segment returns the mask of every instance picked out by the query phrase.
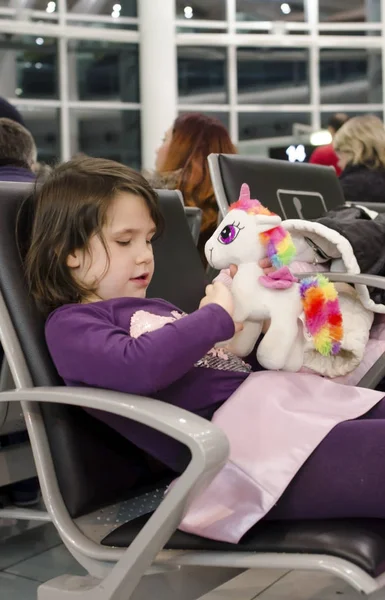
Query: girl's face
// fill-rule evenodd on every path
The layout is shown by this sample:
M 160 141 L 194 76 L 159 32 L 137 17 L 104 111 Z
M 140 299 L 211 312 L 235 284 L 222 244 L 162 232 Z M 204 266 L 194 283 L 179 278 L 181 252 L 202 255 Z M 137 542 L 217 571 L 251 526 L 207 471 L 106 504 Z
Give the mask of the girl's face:
M 100 238 L 96 234 L 91 238 L 88 251 L 84 250 L 77 250 L 67 258 L 67 264 L 72 270 L 73 276 L 86 287 L 96 288 L 95 292 L 86 300 L 91 301 L 105 300 L 122 297 L 131 297 L 144 298 L 154 271 L 154 260 L 151 240 L 155 234 L 156 228 L 145 201 L 142 197 L 126 192 L 120 192 L 112 202 L 107 211 L 107 221 L 102 231 L 108 251 L 108 256 Z
M 165 134 L 161 145 L 156 152 L 156 161 L 155 165 L 157 172 L 161 172 L 165 163 L 170 146 L 172 138 L 172 127 L 170 127 Z

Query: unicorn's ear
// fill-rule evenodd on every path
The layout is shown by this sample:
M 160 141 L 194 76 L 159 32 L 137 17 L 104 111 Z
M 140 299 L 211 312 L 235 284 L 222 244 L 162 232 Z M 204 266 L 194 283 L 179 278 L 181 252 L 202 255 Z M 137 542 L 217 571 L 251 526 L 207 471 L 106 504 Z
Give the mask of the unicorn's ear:
M 249 184 L 243 183 L 240 190 L 239 200 L 250 200 L 250 189 L 248 185 Z
M 254 217 L 259 233 L 262 233 L 280 225 L 282 221 L 278 215 L 255 215 Z

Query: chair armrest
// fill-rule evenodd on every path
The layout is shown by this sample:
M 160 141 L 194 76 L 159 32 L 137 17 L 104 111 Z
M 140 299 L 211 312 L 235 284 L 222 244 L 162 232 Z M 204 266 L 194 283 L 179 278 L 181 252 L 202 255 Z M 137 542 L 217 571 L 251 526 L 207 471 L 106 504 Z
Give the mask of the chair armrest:
M 102 389 L 82 387 L 35 387 L 1 392 L 0 400 L 5 402 L 14 401 L 44 402 L 65 404 L 88 408 L 92 408 L 113 413 L 139 422 L 158 430 L 188 446 L 193 456 L 203 461 L 201 465 L 215 465 L 226 461 L 228 454 L 228 443 L 225 434 L 216 426 L 201 417 L 183 409 L 159 400 Z
M 375 275 L 367 274 L 356 274 L 333 272 L 322 272 L 321 274 L 328 278 L 332 282 L 342 282 L 352 284 L 369 286 L 370 287 L 375 287 L 379 289 L 385 289 L 385 277 Z M 294 275 L 300 279 L 316 275 L 316 273 L 300 273 Z
M 145 525 L 119 561 L 119 567 L 113 570 L 103 583 L 104 588 L 108 585 L 115 589 L 124 589 L 125 597 L 130 597 L 129 590 L 134 590 L 141 577 L 180 523 L 190 501 L 209 484 L 227 460 L 229 451 L 228 441 L 224 433 L 210 422 L 194 414 L 169 404 L 148 398 L 111 391 L 91 388 L 59 387 L 38 387 L 13 390 L 0 393 L 0 401 L 30 403 L 50 402 L 104 410 L 139 422 L 158 430 L 188 446 L 192 456 L 190 463 L 183 473 L 174 483 L 155 512 Z M 47 507 L 66 544 L 71 548 L 92 557 L 100 559 L 100 551 L 96 553 L 92 542 L 85 548 L 84 544 L 77 543 L 74 527 L 69 528 L 68 515 L 64 508 L 57 510 L 58 505 L 50 498 L 50 494 L 46 488 Z M 31 434 L 31 441 L 39 473 L 44 483 L 44 477 L 56 478 L 49 466 L 51 461 L 46 459 L 44 449 Z M 45 470 L 41 468 L 41 463 L 45 463 Z M 31 406 L 26 405 L 27 413 Z
M 194 463 L 196 469 L 203 472 L 213 469 L 217 471 L 222 467 L 228 458 L 229 448 L 228 440 L 223 432 L 209 421 L 195 414 L 165 402 L 139 396 L 101 389 L 82 387 L 36 387 L 8 391 L 0 393 L 0 402 L 43 402 L 64 404 L 107 411 L 141 423 L 162 432 L 186 445 L 190 449 L 192 457 L 190 465 Z
M 385 212 L 385 203 L 383 202 L 366 202 L 354 201 L 350 201 L 345 203 L 346 206 L 355 207 L 359 207 L 361 206 L 368 209 L 378 213 L 382 213 Z

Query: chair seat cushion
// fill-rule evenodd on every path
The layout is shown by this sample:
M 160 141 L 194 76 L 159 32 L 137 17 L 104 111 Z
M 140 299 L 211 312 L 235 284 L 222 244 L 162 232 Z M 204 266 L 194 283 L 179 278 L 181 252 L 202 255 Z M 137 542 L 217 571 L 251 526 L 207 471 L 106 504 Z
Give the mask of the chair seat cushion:
M 341 558 L 355 564 L 372 576 L 376 576 L 385 569 L 385 520 L 367 519 L 347 519 L 343 520 L 274 521 L 263 521 L 252 528 L 242 539 L 238 544 L 225 543 L 196 536 L 177 530 L 170 539 L 164 548 L 177 550 L 250 552 L 271 553 L 297 553 L 324 554 Z M 104 546 L 128 547 L 148 519 L 150 515 L 145 515 L 122 525 L 113 531 L 102 540 Z

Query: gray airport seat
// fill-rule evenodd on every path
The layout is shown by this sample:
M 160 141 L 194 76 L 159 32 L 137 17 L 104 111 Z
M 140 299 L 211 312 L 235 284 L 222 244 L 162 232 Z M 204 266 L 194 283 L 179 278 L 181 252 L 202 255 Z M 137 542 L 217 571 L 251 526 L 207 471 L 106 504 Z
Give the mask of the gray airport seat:
M 186 206 L 184 203 L 183 193 L 179 190 L 175 190 L 175 192 L 179 197 L 181 202 L 184 207 L 185 215 L 193 238 L 196 246 L 198 243 L 200 232 L 202 217 L 202 210 L 198 207 L 192 206 Z
M 36 476 L 36 470 L 29 442 L 25 441 L 10 445 L 2 442 L 10 435 L 15 434 L 19 434 L 26 431 L 26 426 L 21 406 L 17 403 L 8 404 L 4 403 L 0 403 L 0 488 Z M 7 361 L 0 358 L 0 391 L 5 391 L 14 387 L 14 383 L 8 367 Z M 30 183 L 20 183 L 20 190 L 25 190 L 26 194 L 33 188 Z
M 201 209 L 197 207 L 193 207 L 185 206 L 184 208 L 186 217 L 187 219 L 192 236 L 196 245 L 198 244 L 199 237 L 200 233 L 202 218 L 202 213 Z
M 28 296 L 15 239 L 16 216 L 24 195 L 16 185 L 11 189 L 0 186 L 0 327 L 1 339 L 17 389 L 0 393 L 0 402 L 22 402 L 44 498 L 51 518 L 68 549 L 90 574 L 85 577 L 62 576 L 41 585 L 38 592 L 38 600 L 128 600 L 150 565 L 155 564 L 164 569 L 186 565 L 256 569 L 260 567 L 324 570 L 341 577 L 363 593 L 369 593 L 385 585 L 385 520 L 353 519 L 330 521 L 262 522 L 251 529 L 237 545 L 222 543 L 175 531 L 191 496 L 209 483 L 228 458 L 228 443 L 223 433 L 211 423 L 172 405 L 147 398 L 98 389 L 64 387 L 52 363 L 44 340 L 44 323 Z M 151 294 L 175 302 L 187 311 L 196 308 L 204 286 L 203 268 L 189 231 L 182 206 L 177 196 L 171 192 L 160 192 L 160 204 L 165 216 L 168 234 L 159 239 L 154 247 L 158 272 L 167 267 L 179 275 L 169 280 L 163 276 L 154 281 Z M 188 446 L 192 457 L 189 466 L 165 497 L 163 492 L 173 475 L 164 471 L 158 479 L 131 484 L 127 476 L 132 458 L 141 459 L 140 453 L 126 440 L 83 411 L 80 407 L 93 407 L 133 419 L 164 432 Z M 27 245 L 31 215 L 28 203 L 24 207 L 19 229 Z M 171 239 L 183 244 L 176 253 Z M 193 294 L 191 283 L 193 279 L 197 288 Z
M 208 158 L 211 179 L 219 209 L 222 216 L 227 213 L 229 205 L 237 201 L 242 183 L 247 183 L 251 191 L 251 197 L 258 200 L 272 211 L 285 219 L 297 218 L 314 219 L 321 217 L 327 210 L 331 210 L 344 203 L 344 198 L 340 184 L 335 172 L 334 168 L 302 163 L 291 163 L 287 161 L 259 157 L 219 154 L 211 154 Z

